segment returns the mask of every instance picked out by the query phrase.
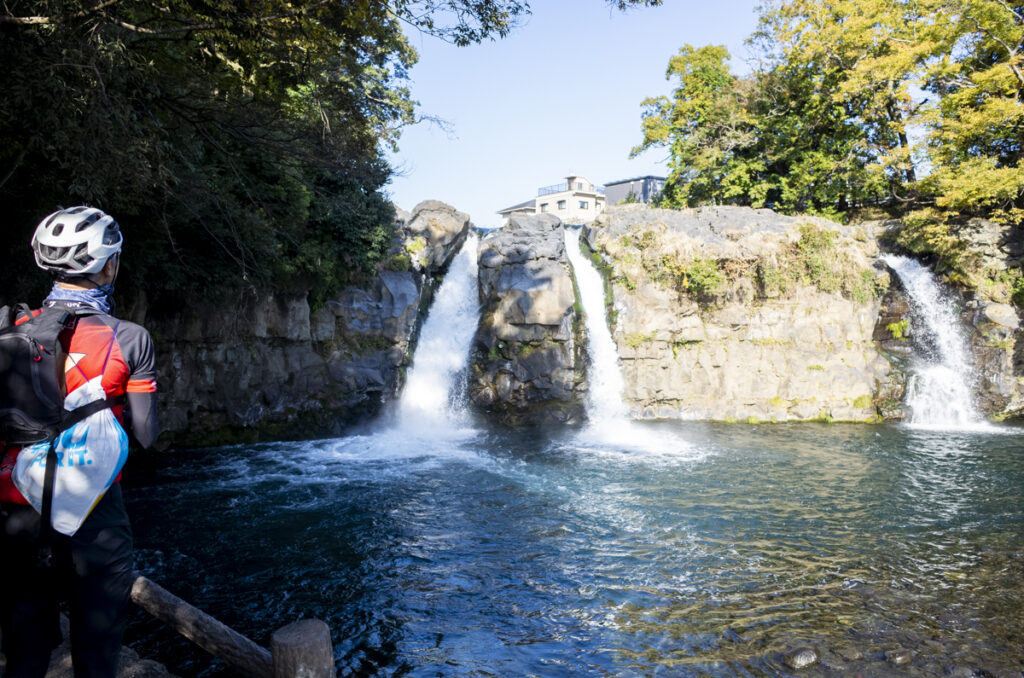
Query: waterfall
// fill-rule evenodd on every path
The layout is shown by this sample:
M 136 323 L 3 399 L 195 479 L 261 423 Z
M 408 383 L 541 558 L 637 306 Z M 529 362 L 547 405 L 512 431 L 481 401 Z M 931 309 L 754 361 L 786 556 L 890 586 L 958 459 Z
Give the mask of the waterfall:
M 624 420 L 628 418 L 628 411 L 623 401 L 624 382 L 619 364 L 617 348 L 608 327 L 605 308 L 604 285 L 600 274 L 581 252 L 579 241 L 582 229 L 566 229 L 565 236 L 567 254 L 573 270 L 585 315 L 587 335 L 587 349 L 590 362 L 588 400 L 588 414 L 591 421 Z
M 577 443 L 590 454 L 608 454 L 610 450 L 624 451 L 630 455 L 659 456 L 677 458 L 681 455 L 692 456 L 694 447 L 674 433 L 660 432 L 630 418 L 630 412 L 624 400 L 625 384 L 616 345 L 609 329 L 605 307 L 604 283 L 600 273 L 581 251 L 579 241 L 582 229 L 567 228 L 565 234 L 566 251 L 572 267 L 585 317 L 589 363 L 587 404 L 588 426 L 577 438 Z
M 930 270 L 914 259 L 902 256 L 885 255 L 881 258 L 900 278 L 908 294 L 912 309 L 912 320 L 922 342 L 928 348 L 914 362 L 907 387 L 906 403 L 911 412 L 910 423 L 918 426 L 952 429 L 975 428 L 984 423 L 975 409 L 971 392 L 971 383 L 974 373 L 954 299 L 944 291 Z
M 446 425 L 450 428 L 461 424 L 465 415 L 466 397 L 465 374 L 470 346 L 478 325 L 480 308 L 477 284 L 477 254 L 479 238 L 475 233 L 470 233 L 460 251 L 452 262 L 438 291 L 422 328 L 406 383 L 399 402 L 399 423 L 402 428 L 435 430 Z

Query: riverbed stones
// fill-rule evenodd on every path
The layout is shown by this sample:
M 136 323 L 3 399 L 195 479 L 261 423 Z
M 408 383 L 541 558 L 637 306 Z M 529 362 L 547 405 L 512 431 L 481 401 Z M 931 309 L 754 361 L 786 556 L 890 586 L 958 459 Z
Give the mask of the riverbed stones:
M 885 653 L 885 658 L 888 663 L 898 666 L 909 664 L 913 658 L 913 652 L 909 649 L 900 647 L 888 650 Z
M 836 649 L 836 654 L 843 659 L 850 661 L 856 661 L 864 659 L 864 654 L 862 650 L 856 647 L 850 646 L 846 646 Z
M 515 216 L 505 228 L 484 238 L 479 249 L 479 289 L 482 306 L 481 320 L 475 340 L 470 381 L 470 395 L 474 403 L 508 424 L 579 420 L 583 413 L 576 394 L 580 381 L 577 359 L 575 296 L 570 269 L 564 246 L 564 233 L 561 221 L 551 215 Z
M 794 670 L 802 670 L 811 667 L 818 663 L 820 658 L 817 650 L 810 646 L 802 646 L 786 651 L 782 657 L 783 663 L 788 667 Z
M 874 421 L 879 417 L 878 394 L 887 383 L 892 389 L 892 364 L 873 337 L 881 304 L 873 290 L 888 284 L 888 273 L 873 265 L 878 245 L 867 233 L 822 219 L 785 217 L 768 210 L 726 207 L 676 211 L 636 206 L 615 207 L 607 209 L 585 232 L 586 243 L 600 254 L 611 280 L 613 335 L 619 350 L 626 387 L 625 397 L 637 415 L 650 418 L 672 417 L 734 421 L 798 421 L 815 420 Z M 805 252 L 798 246 L 805 231 L 833 244 L 830 256 L 843 259 L 842 271 L 851 279 L 825 279 L 814 285 L 805 273 L 796 274 L 793 261 Z M 864 293 L 855 299 L 838 288 L 851 283 L 864 286 Z

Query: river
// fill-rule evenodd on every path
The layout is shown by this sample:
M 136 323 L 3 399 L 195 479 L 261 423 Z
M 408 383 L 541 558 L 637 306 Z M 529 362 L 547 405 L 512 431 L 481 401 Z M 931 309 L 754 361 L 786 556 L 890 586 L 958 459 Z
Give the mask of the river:
M 945 671 L 985 669 L 992 675 L 1020 675 L 1024 646 L 1024 436 L 1012 429 L 986 434 L 929 431 L 901 425 L 730 425 L 654 422 L 634 424 L 673 444 L 652 452 L 601 443 L 579 429 L 530 433 L 472 428 L 416 433 L 386 426 L 339 439 L 164 453 L 155 463 L 133 468 L 126 492 L 136 537 L 138 567 L 144 574 L 265 645 L 272 630 L 306 615 L 325 619 L 332 629 L 339 675 L 496 676 L 791 675 L 782 654 L 799 645 L 817 646 L 823 662 L 800 675 L 825 675 L 830 669 L 867 675 L 949 675 Z M 126 638 L 182 676 L 231 675 L 160 624 L 139 614 Z M 910 666 L 896 666 L 883 654 L 901 648 L 913 651 Z
M 578 232 L 566 231 L 566 244 L 586 311 L 591 385 L 587 427 L 515 431 L 490 427 L 467 410 L 464 390 L 470 339 L 478 321 L 475 238 L 468 238 L 436 295 L 406 387 L 389 413 L 365 429 L 337 439 L 163 453 L 129 470 L 126 495 L 135 530 L 139 571 L 265 646 L 273 630 L 304 617 L 321 617 L 331 627 L 338 670 L 341 676 L 793 676 L 792 652 L 813 647 L 818 662 L 799 675 L 1021 677 L 1024 654 L 1024 430 L 979 421 L 967 387 L 943 391 L 938 403 L 924 387 L 909 404 L 914 415 L 906 425 L 760 425 L 633 421 L 623 403 L 619 360 L 604 318 L 602 281 L 579 250 Z M 182 676 L 222 676 L 231 672 L 139 612 L 126 639 Z M 966 362 L 949 377 L 949 350 L 917 365 L 921 384 L 935 363 L 946 369 L 937 384 L 962 383 Z M 932 291 L 928 272 L 909 261 L 891 260 L 907 278 Z

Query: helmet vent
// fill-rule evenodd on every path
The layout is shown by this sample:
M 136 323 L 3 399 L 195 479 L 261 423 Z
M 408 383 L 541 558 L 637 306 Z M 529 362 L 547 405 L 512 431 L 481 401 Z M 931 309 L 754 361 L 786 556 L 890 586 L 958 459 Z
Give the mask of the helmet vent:
M 104 233 L 103 243 L 106 245 L 118 244 L 122 239 L 119 228 L 116 222 L 113 222 L 108 225 Z
M 85 230 L 99 219 L 103 214 L 98 212 L 90 215 L 78 223 L 75 228 L 76 234 Z
M 85 242 L 76 248 L 73 259 L 87 265 L 90 263 L 91 259 L 88 252 L 88 245 Z
M 57 236 L 61 235 L 64 229 L 64 225 L 62 224 L 58 224 L 53 228 L 52 235 Z

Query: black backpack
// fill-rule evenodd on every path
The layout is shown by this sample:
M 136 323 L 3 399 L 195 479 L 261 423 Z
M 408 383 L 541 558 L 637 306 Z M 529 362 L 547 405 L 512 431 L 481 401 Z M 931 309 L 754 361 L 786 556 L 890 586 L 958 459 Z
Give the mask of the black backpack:
M 12 307 L 0 307 L 0 439 L 11 445 L 24 445 L 48 440 L 60 433 L 63 416 L 63 399 L 60 379 L 64 368 L 58 336 L 61 332 L 74 326 L 76 316 L 71 310 L 58 306 L 45 309 L 34 318 L 25 303 Z M 26 317 L 30 320 L 15 324 L 19 317 Z
M 123 395 L 93 402 L 69 412 L 64 410 L 63 381 L 65 355 L 58 338 L 62 331 L 75 328 L 78 317 L 98 313 L 90 307 L 57 302 L 49 305 L 34 317 L 26 304 L 0 307 L 0 440 L 2 445 L 26 445 L 45 441 L 49 442 L 42 503 L 43 526 L 46 532 L 51 532 L 52 496 L 57 464 L 56 441 L 61 432 L 94 413 L 124 401 Z M 18 323 L 23 316 L 28 319 Z

